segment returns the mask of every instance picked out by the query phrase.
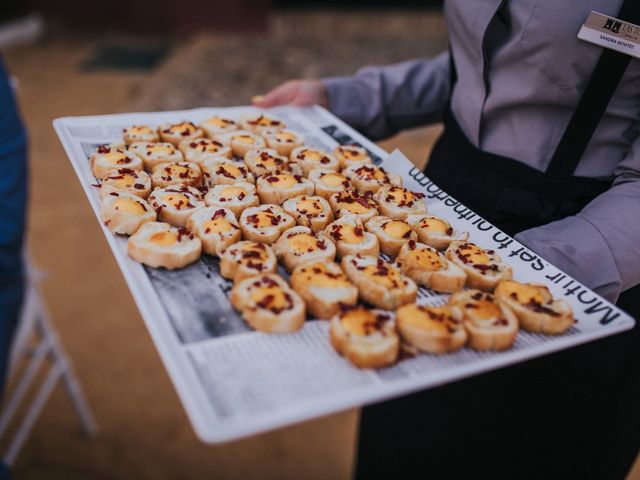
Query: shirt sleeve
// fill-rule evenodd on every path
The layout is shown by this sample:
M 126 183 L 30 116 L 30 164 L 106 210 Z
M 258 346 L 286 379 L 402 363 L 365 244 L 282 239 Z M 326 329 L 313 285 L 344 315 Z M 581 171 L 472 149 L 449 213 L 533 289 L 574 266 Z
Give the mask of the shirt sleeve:
M 375 139 L 387 137 L 400 130 L 439 121 L 449 98 L 450 88 L 450 69 L 448 52 L 444 52 L 431 59 L 418 59 L 385 66 L 370 66 L 362 68 L 353 77 L 336 77 L 323 79 L 328 95 L 329 109 L 340 118 L 369 137 Z
M 618 296 L 622 291 L 640 283 L 640 222 L 638 218 L 640 211 L 640 139 L 636 139 L 627 157 L 620 163 L 615 172 L 615 178 L 612 188 L 597 197 L 576 215 L 546 225 L 521 232 L 515 238 L 541 256 L 601 295 L 611 301 L 616 301 Z

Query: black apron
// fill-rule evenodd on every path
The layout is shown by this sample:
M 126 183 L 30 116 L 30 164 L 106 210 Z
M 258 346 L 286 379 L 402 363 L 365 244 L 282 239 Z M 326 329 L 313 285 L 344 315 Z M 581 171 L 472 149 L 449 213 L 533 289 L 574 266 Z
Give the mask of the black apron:
M 471 478 L 485 476 L 496 478 L 588 478 L 623 479 L 640 449 L 640 326 L 632 331 L 500 370 L 362 409 L 356 471 L 357 478 Z M 512 234 L 575 214 L 594 198 L 611 187 L 611 181 L 574 177 L 573 173 L 629 62 L 630 57 L 605 49 L 546 172 L 540 172 L 515 160 L 480 151 L 469 142 L 449 110 L 445 115 L 445 131 L 435 146 L 425 172 L 439 187 L 506 232 Z M 640 312 L 640 290 L 636 287 L 622 294 L 617 304 L 637 317 Z M 638 23 L 640 6 L 626 0 L 618 17 Z

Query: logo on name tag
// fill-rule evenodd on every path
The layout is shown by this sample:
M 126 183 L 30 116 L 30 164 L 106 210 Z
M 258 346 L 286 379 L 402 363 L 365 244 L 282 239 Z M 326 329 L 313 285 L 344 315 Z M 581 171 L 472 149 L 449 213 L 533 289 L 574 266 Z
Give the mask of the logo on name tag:
M 640 58 L 640 26 L 612 17 L 592 11 L 578 33 L 578 38 L 585 41 L 629 55 Z

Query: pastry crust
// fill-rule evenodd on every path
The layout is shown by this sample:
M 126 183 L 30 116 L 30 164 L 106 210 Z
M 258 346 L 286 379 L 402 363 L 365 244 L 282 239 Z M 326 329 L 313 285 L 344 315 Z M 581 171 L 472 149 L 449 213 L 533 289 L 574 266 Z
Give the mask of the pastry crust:
M 492 291 L 500 281 L 507 280 L 512 278 L 512 270 L 510 266 L 504 262 L 498 254 L 492 250 L 485 250 L 470 242 L 453 241 L 449 246 L 445 252 L 446 257 L 461 268 L 467 275 L 466 285 L 470 288 L 479 289 L 485 291 Z
M 428 215 L 408 215 L 406 220 L 412 227 L 417 234 L 419 241 L 439 250 L 444 250 L 454 241 L 459 241 L 464 242 L 468 240 L 469 232 L 459 232 L 454 230 L 448 221 L 442 218 Z
M 182 154 L 175 146 L 170 143 L 164 142 L 158 143 L 140 142 L 136 142 L 129 145 L 128 151 L 133 152 L 141 158 L 143 162 L 145 170 L 151 171 L 158 165 L 166 163 L 176 163 L 185 161 Z
M 436 291 L 450 293 L 459 291 L 464 287 L 467 275 L 461 268 L 446 258 L 442 253 L 427 245 L 410 240 L 400 249 L 397 261 L 402 272 L 411 278 L 418 284 Z
M 169 163 L 158 165 L 154 168 L 151 177 L 152 184 L 156 188 L 166 187 L 172 185 L 183 185 L 187 186 L 198 187 L 202 185 L 202 173 L 198 164 L 189 162 L 181 162 L 177 163 Z
M 401 307 L 396 311 L 396 324 L 403 341 L 407 343 L 421 351 L 433 354 L 441 354 L 455 352 L 463 347 L 467 339 L 467 333 L 461 320 L 461 313 L 457 308 L 448 306 L 432 307 L 412 303 Z
M 218 158 L 205 160 L 201 166 L 204 182 L 210 187 L 221 184 L 232 184 L 238 182 L 255 183 L 255 177 L 247 168 L 245 163 L 231 160 L 223 160 L 223 156 Z
M 366 230 L 376 235 L 382 252 L 387 255 L 395 258 L 404 244 L 417 238 L 410 225 L 401 220 L 396 220 L 383 216 L 374 216 L 365 223 Z
M 266 204 L 245 209 L 240 216 L 240 225 L 243 234 L 243 238 L 250 240 L 262 242 L 270 245 L 276 242 L 282 232 L 295 225 L 295 220 L 290 216 L 278 205 Z
M 256 187 L 259 198 L 262 203 L 281 204 L 288 199 L 304 195 L 313 195 L 314 190 L 314 186 L 312 182 L 306 178 L 286 172 L 280 173 L 270 173 L 257 178 L 256 183 Z
M 188 219 L 195 210 L 205 206 L 201 192 L 196 188 L 183 185 L 172 185 L 167 187 L 154 189 L 149 198 L 149 204 L 156 210 L 159 220 L 163 221 L 175 226 L 185 226 Z
M 372 161 L 367 150 L 362 147 L 354 145 L 342 145 L 335 148 L 333 152 L 334 155 L 339 162 L 341 170 L 353 165 L 362 164 L 371 164 Z
M 220 255 L 220 273 L 223 277 L 231 280 L 235 282 L 264 273 L 275 273 L 277 270 L 277 260 L 275 254 L 270 246 L 260 242 L 247 241 L 245 240 L 233 244 L 226 248 Z
M 263 148 L 251 150 L 244 157 L 244 161 L 248 169 L 257 177 L 272 173 L 279 173 L 289 170 L 288 163 L 288 158 L 280 155 L 274 149 Z
M 189 121 L 183 121 L 181 122 L 164 124 L 158 127 L 158 133 L 162 141 L 170 143 L 177 147 L 182 140 L 193 140 L 204 137 L 204 133 L 202 129 L 198 127 L 193 123 Z
M 142 170 L 134 170 L 127 168 L 121 168 L 110 171 L 102 180 L 100 187 L 100 198 L 109 195 L 113 192 L 124 192 L 132 194 L 144 199 L 148 197 L 152 189 L 150 176 Z
M 145 200 L 138 196 L 122 191 L 119 192 L 115 191 L 101 198 L 100 207 L 101 217 L 103 222 L 112 233 L 127 235 L 131 235 L 144 223 L 156 220 L 156 213 L 151 206 Z
M 470 347 L 476 350 L 483 351 L 492 350 L 501 351 L 511 348 L 516 338 L 518 331 L 518 319 L 511 310 L 500 304 L 492 294 L 478 290 L 472 289 L 454 293 L 449 300 L 449 304 L 458 308 L 462 315 L 463 322 L 469 336 L 468 342 Z
M 156 131 L 150 127 L 146 125 L 133 125 L 123 129 L 123 140 L 125 145 L 128 146 L 133 143 L 138 142 L 155 142 L 159 141 L 159 137 Z
M 360 193 L 371 192 L 376 193 L 381 187 L 390 186 L 397 186 L 402 187 L 403 183 L 402 178 L 398 175 L 387 171 L 383 168 L 370 164 L 356 164 L 348 167 L 342 172 L 351 182 Z
M 340 355 L 344 356 L 355 366 L 361 368 L 382 368 L 394 364 L 398 359 L 400 348 L 400 341 L 391 313 L 380 310 L 370 310 L 362 306 L 357 306 L 338 313 L 331 318 L 330 325 L 330 343 Z
M 364 222 L 379 214 L 377 203 L 369 193 L 362 195 L 354 190 L 349 191 L 342 191 L 331 195 L 328 199 L 336 218 L 340 218 L 346 215 L 356 215 Z
M 322 233 L 314 233 L 310 228 L 303 226 L 295 226 L 284 231 L 273 246 L 274 252 L 285 268 L 290 273 L 297 265 L 313 261 L 333 262 L 336 252 L 335 246 L 331 240 Z
M 146 222 L 128 239 L 128 253 L 130 257 L 139 262 L 154 268 L 163 267 L 170 270 L 182 268 L 198 260 L 201 253 L 201 241 L 184 227 L 178 228 L 162 222 Z
M 259 135 L 246 130 L 238 130 L 223 134 L 216 135 L 214 139 L 226 146 L 230 147 L 234 156 L 240 158 L 244 158 L 247 153 L 252 150 L 266 148 L 266 141 Z
M 342 266 L 345 273 L 352 283 L 358 287 L 360 298 L 378 308 L 389 310 L 394 310 L 402 305 L 416 301 L 417 286 L 411 279 L 403 275 L 396 266 L 379 258 L 368 256 L 348 255 L 342 258 Z
M 113 169 L 126 168 L 133 170 L 143 170 L 143 165 L 142 160 L 134 153 L 123 149 L 110 146 L 99 146 L 90 158 L 90 162 L 93 175 L 98 179 L 104 179 Z
M 213 138 L 217 135 L 231 132 L 239 129 L 238 123 L 232 119 L 227 118 L 218 116 L 214 116 L 205 120 L 199 124 L 200 127 L 205 133 L 209 138 Z
M 363 224 L 359 217 L 355 215 L 346 215 L 328 225 L 325 229 L 325 234 L 330 237 L 336 246 L 337 257 L 341 258 L 347 255 L 357 255 L 378 257 L 380 251 L 378 239 L 375 235 L 369 232 L 365 231 Z
M 303 299 L 310 315 L 318 319 L 329 319 L 336 314 L 345 306 L 356 306 L 359 291 L 348 279 L 338 264 L 321 260 L 316 260 L 297 265 L 291 274 L 290 281 L 291 286 Z
M 230 147 L 224 145 L 216 140 L 205 138 L 199 138 L 201 139 L 191 140 L 187 139 L 180 142 L 179 149 L 182 153 L 186 161 L 201 164 L 203 164 L 206 160 L 222 158 L 231 159 L 232 155 Z
M 518 318 L 521 328 L 529 332 L 555 335 L 563 333 L 569 329 L 575 322 L 571 306 L 563 300 L 555 300 L 547 287 L 543 284 L 531 283 L 522 283 L 511 280 L 505 280 L 498 284 L 495 291 L 495 295 L 499 302 L 512 311 Z
M 198 209 L 190 216 L 187 222 L 186 227 L 198 237 L 202 243 L 202 251 L 207 254 L 219 256 L 225 249 L 231 245 L 241 240 L 241 230 L 234 214 L 231 210 L 224 208 L 208 207 Z
M 243 116 L 240 120 L 240 125 L 242 129 L 261 135 L 271 132 L 278 131 L 286 128 L 286 124 L 282 121 L 274 117 L 261 113 Z
M 304 325 L 305 317 L 305 307 L 304 303 L 297 293 L 289 287 L 285 280 L 276 274 L 262 274 L 255 277 L 245 279 L 237 283 L 232 290 L 230 299 L 233 306 L 240 311 L 242 316 L 249 326 L 256 330 L 268 333 L 285 333 L 297 331 Z
M 239 218 L 243 211 L 248 208 L 256 206 L 260 203 L 253 184 L 244 182 L 237 182 L 229 185 L 225 184 L 215 185 L 209 190 L 204 199 L 207 206 L 219 208 L 227 208 L 232 211 L 236 218 Z
M 292 150 L 289 159 L 290 166 L 294 164 L 299 165 L 304 175 L 308 175 L 314 168 L 339 172 L 340 166 L 338 160 L 331 154 L 323 150 L 309 147 L 307 146 L 301 146 Z
M 341 192 L 354 190 L 353 186 L 346 176 L 339 172 L 322 168 L 317 168 L 310 171 L 308 177 L 314 184 L 315 188 L 315 194 L 328 200 L 333 195 Z
M 424 199 L 425 195 L 420 192 L 414 192 L 404 188 L 395 186 L 383 187 L 378 190 L 374 196 L 375 199 L 378 203 L 380 213 L 394 219 L 405 220 L 408 215 L 418 215 L 427 213 L 427 206 Z
M 269 148 L 273 148 L 281 155 L 289 157 L 294 149 L 298 148 L 304 144 L 304 138 L 301 134 L 288 130 L 277 130 L 279 131 L 268 132 L 264 134 L 265 139 Z
M 283 209 L 296 220 L 297 224 L 308 227 L 314 232 L 318 232 L 324 229 L 333 219 L 333 213 L 329 204 L 324 198 L 317 196 L 302 195 L 286 200 L 282 205 Z

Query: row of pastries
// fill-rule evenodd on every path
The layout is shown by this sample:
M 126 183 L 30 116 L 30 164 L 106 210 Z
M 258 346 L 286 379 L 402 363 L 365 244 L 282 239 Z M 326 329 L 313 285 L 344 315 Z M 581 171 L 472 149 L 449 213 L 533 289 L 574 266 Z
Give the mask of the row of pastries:
M 128 236 L 128 254 L 134 259 L 153 268 L 180 269 L 198 260 L 203 253 L 220 257 L 220 275 L 234 282 L 230 300 L 251 328 L 265 332 L 294 332 L 303 326 L 306 316 L 330 320 L 330 339 L 334 349 L 360 368 L 380 368 L 397 362 L 402 352 L 441 354 L 456 351 L 465 346 L 478 350 L 504 350 L 512 347 L 519 329 L 552 335 L 566 331 L 573 323 L 573 313 L 566 302 L 554 299 L 544 285 L 514 282 L 511 268 L 498 254 L 470 242 L 468 233 L 455 231 L 446 220 L 428 214 L 424 194 L 404 188 L 401 177 L 374 164 L 366 150 L 358 146 L 338 146 L 331 152 L 305 145 L 303 136 L 271 116 L 260 114 L 236 120 L 215 116 L 197 125 L 187 121 L 158 126 L 136 125 L 124 129 L 122 142 L 98 147 L 90 159 L 92 172 L 99 182 L 102 220 L 112 233 Z M 418 286 L 452 294 L 445 306 L 433 307 L 416 304 Z M 278 263 L 290 274 L 288 281 L 277 273 Z

